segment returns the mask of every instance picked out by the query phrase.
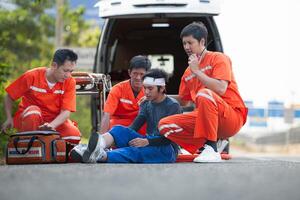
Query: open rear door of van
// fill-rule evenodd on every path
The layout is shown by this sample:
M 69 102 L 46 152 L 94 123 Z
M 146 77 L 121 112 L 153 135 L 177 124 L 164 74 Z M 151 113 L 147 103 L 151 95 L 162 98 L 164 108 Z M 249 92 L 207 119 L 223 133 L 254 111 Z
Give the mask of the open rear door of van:
M 193 15 L 191 16 L 202 15 L 218 15 L 220 12 L 220 0 L 101 0 L 94 6 L 99 8 L 99 16 L 103 18 L 128 18 L 140 17 L 141 15 L 151 17 L 156 16 L 159 14 L 163 14 L 166 16 L 174 16 L 172 15 L 181 16 L 179 15 L 186 16 Z

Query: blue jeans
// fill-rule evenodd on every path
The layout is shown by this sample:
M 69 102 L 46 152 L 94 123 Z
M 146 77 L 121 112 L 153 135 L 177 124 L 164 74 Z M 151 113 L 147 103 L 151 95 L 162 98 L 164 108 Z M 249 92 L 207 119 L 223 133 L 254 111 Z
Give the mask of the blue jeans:
M 133 139 L 138 138 L 148 138 L 139 134 L 135 131 L 129 128 L 119 125 L 114 127 L 108 132 L 113 136 L 115 144 L 117 148 L 111 151 L 107 152 L 107 163 L 175 163 L 177 154 L 171 144 L 167 145 L 157 146 L 133 147 L 130 147 L 128 143 Z

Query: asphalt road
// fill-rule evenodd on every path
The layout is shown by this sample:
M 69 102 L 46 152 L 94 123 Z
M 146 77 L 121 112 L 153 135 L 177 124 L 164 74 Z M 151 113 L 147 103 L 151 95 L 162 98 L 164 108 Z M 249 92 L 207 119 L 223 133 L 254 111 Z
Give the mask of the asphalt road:
M 39 165 L 20 165 L 0 166 L 0 200 L 34 200 L 63 199 L 82 200 L 95 199 L 100 200 L 113 199 L 117 200 L 121 199 L 158 200 L 176 199 L 189 200 L 197 199 L 200 200 L 228 199 L 232 200 L 237 199 L 261 200 L 262 199 L 271 200 L 300 199 L 300 157 L 264 157 L 260 156 L 250 157 L 236 157 L 223 163 L 211 164 L 179 163 L 181 164 L 61 164 Z

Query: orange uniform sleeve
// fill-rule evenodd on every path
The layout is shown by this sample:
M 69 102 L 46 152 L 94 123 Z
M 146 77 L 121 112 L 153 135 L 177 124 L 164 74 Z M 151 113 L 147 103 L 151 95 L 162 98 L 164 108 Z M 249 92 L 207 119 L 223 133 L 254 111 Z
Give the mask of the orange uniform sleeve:
M 186 77 L 184 74 L 181 79 L 181 81 L 179 89 L 179 96 L 182 100 L 187 101 L 193 100 L 192 99 L 189 88 L 187 86 Z M 186 71 L 185 74 L 187 73 Z
M 104 112 L 111 113 L 109 114 L 113 115 L 117 109 L 119 104 L 120 94 L 122 93 L 121 88 L 114 86 L 116 87 L 112 87 L 111 91 L 110 91 L 107 99 L 104 106 Z
M 223 80 L 231 82 L 232 78 L 231 67 L 231 62 L 229 58 L 225 55 L 223 54 L 219 54 L 215 57 L 213 65 L 213 71 L 211 77 L 216 79 Z
M 76 83 L 74 78 L 70 78 L 66 83 L 62 100 L 61 110 L 68 110 L 72 112 L 75 112 L 76 110 Z
M 16 100 L 23 96 L 30 88 L 30 85 L 31 87 L 33 81 L 34 75 L 32 72 L 28 71 L 29 72 L 26 72 L 13 82 L 5 89 L 6 91 L 13 100 Z

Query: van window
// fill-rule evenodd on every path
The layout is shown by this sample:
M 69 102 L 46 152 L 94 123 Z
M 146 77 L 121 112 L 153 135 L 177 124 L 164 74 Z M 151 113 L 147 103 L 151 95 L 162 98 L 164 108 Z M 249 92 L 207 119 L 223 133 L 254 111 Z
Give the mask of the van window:
M 154 54 L 152 55 L 148 55 L 148 57 L 152 64 L 152 67 L 150 68 L 157 68 L 165 70 L 169 75 L 172 75 L 174 71 L 174 56 L 169 54 Z

